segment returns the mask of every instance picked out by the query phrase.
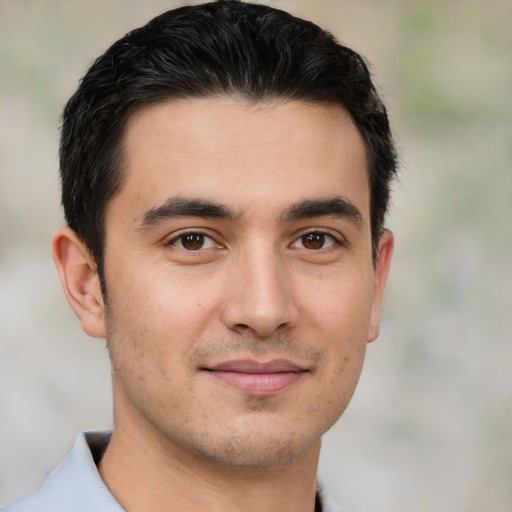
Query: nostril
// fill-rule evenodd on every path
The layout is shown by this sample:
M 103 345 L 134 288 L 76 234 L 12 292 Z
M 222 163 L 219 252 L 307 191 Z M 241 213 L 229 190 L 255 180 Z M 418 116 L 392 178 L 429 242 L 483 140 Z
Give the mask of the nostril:
M 242 323 L 234 325 L 234 329 L 243 330 L 250 330 L 250 328 L 247 324 L 243 324 Z

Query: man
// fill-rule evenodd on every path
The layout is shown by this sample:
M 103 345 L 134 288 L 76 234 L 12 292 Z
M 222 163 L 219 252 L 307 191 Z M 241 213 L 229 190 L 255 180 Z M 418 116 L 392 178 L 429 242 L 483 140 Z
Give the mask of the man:
M 106 339 L 113 369 L 114 431 L 81 433 L 70 456 L 50 475 L 39 492 L 6 507 L 4 511 L 257 511 L 332 512 L 340 510 L 316 479 L 321 438 L 342 413 L 351 398 L 362 367 L 366 343 L 377 338 L 381 302 L 393 246 L 393 235 L 383 227 L 396 161 L 387 116 L 362 59 L 315 25 L 266 6 L 223 1 L 169 11 L 122 38 L 93 64 L 64 110 L 61 143 L 62 200 L 68 225 L 55 232 L 53 254 L 66 297 L 88 335 Z

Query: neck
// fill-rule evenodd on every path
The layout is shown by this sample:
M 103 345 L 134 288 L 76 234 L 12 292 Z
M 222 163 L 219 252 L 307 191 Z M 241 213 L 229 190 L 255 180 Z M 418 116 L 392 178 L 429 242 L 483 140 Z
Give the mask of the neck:
M 138 433 L 116 426 L 110 444 L 98 467 L 101 476 L 112 493 L 127 512 L 171 512 L 185 510 L 221 512 L 313 512 L 315 508 L 316 476 L 320 446 L 320 442 L 316 443 L 294 461 L 285 465 L 263 468 L 226 466 L 203 458 L 180 447 L 173 446 L 155 436 L 142 436 Z

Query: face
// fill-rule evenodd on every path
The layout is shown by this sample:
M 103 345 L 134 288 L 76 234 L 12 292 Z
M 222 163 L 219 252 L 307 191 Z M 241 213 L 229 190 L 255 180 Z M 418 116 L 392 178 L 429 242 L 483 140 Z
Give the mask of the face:
M 373 267 L 369 217 L 369 195 L 364 144 L 350 117 L 338 106 L 288 102 L 253 106 L 227 99 L 173 101 L 143 110 L 130 120 L 124 141 L 128 177 L 106 210 L 105 277 L 108 295 L 105 322 L 113 370 L 115 427 L 129 429 L 144 439 L 158 440 L 159 445 L 227 465 L 264 466 L 284 464 L 319 446 L 321 435 L 335 422 L 350 400 L 361 370 L 366 343 L 375 338 L 385 262 Z

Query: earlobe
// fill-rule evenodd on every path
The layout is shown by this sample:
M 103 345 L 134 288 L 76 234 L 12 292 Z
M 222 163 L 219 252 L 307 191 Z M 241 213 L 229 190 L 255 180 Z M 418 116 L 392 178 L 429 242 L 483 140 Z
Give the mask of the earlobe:
M 106 338 L 104 315 L 104 304 L 100 286 L 99 278 L 96 271 L 96 264 L 86 246 L 70 227 L 63 227 L 56 230 L 52 239 L 52 256 L 57 269 L 64 292 L 71 307 L 80 320 L 83 330 L 92 337 Z
M 394 244 L 394 238 L 392 232 L 385 229 L 379 240 L 378 252 L 376 258 L 374 273 L 374 293 L 367 342 L 373 341 L 378 337 L 380 329 L 380 314 L 384 290 L 389 270 Z

